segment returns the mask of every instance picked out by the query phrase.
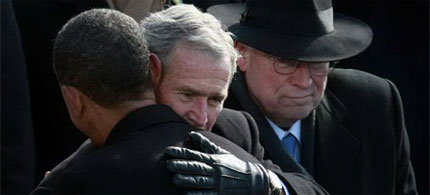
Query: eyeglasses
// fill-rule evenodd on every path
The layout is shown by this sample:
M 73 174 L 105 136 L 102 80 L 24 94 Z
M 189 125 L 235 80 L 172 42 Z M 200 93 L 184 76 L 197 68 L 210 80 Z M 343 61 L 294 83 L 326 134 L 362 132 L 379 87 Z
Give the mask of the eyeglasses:
M 284 75 L 295 73 L 299 66 L 303 62 L 295 60 L 278 58 L 273 56 L 269 56 L 269 59 L 273 61 L 273 67 L 275 71 L 279 74 Z M 338 62 L 336 61 L 332 61 L 334 62 L 307 62 L 308 69 L 311 75 L 314 76 L 319 77 L 323 77 L 327 76 L 330 72 L 332 72 L 335 66 Z

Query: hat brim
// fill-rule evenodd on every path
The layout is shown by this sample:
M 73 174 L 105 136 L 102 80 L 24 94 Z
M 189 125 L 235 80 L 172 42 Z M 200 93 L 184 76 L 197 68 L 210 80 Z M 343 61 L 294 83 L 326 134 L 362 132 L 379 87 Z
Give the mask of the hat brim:
M 228 29 L 234 34 L 239 41 L 252 47 L 276 56 L 304 61 L 314 62 L 333 61 L 344 59 L 357 55 L 368 47 L 371 43 L 373 34 L 371 28 L 366 24 L 356 19 L 339 14 L 334 14 L 334 31 L 330 33 L 317 35 L 313 34 L 282 34 L 262 28 L 257 28 L 253 26 L 247 26 L 239 23 L 240 15 L 244 9 L 244 4 L 226 4 L 209 7 L 207 11 L 217 17 L 221 22 L 229 27 Z

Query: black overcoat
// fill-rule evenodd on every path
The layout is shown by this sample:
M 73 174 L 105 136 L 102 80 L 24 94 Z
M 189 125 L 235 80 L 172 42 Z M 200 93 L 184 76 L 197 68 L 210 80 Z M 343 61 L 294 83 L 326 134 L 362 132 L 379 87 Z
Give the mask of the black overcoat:
M 319 106 L 302 122 L 301 147 L 301 164 L 314 178 L 320 184 L 331 194 L 416 194 L 416 188 L 414 174 L 410 159 L 410 153 L 409 142 L 404 120 L 402 104 L 398 90 L 392 82 L 361 71 L 349 69 L 335 69 L 329 76 L 326 91 Z M 246 111 L 250 113 L 257 123 L 260 134 L 260 139 L 265 151 L 265 159 L 270 159 L 284 170 L 302 172 L 296 167 L 291 168 L 291 164 L 295 162 L 285 149 L 260 110 L 253 101 L 248 93 L 242 72 L 238 72 L 233 80 L 225 107 Z M 233 138 L 236 135 L 228 135 Z

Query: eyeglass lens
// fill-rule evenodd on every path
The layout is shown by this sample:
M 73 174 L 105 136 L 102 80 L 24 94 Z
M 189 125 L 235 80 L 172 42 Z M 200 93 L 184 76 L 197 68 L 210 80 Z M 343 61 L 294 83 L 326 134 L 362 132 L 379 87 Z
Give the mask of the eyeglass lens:
M 293 73 L 297 70 L 298 66 L 303 65 L 301 66 L 305 65 L 299 61 L 286 59 L 277 59 L 273 57 L 272 58 L 274 61 L 274 68 L 277 73 L 282 74 L 289 74 Z M 308 68 L 308 69 L 313 76 L 326 76 L 333 70 L 334 66 L 335 63 L 323 62 L 310 62 L 306 64 Z

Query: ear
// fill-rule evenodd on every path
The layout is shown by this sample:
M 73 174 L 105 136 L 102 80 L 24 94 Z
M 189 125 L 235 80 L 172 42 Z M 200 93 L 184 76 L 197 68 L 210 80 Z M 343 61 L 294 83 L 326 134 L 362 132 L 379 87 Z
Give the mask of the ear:
M 154 89 L 158 88 L 159 85 L 161 81 L 162 75 L 162 70 L 161 61 L 157 55 L 153 53 L 151 53 L 150 56 L 150 61 L 152 77 L 153 85 L 154 85 Z
M 235 44 L 236 48 L 238 51 L 240 55 L 238 59 L 237 60 L 237 64 L 240 70 L 244 72 L 246 72 L 249 60 L 250 60 L 249 57 L 248 50 L 249 50 L 247 46 L 239 42 L 236 42 Z
M 61 86 L 61 91 L 68 110 L 71 117 L 73 119 L 81 116 L 83 112 L 83 103 L 81 99 L 80 94 L 81 92 L 76 88 L 72 86 L 63 86 L 65 85 Z

